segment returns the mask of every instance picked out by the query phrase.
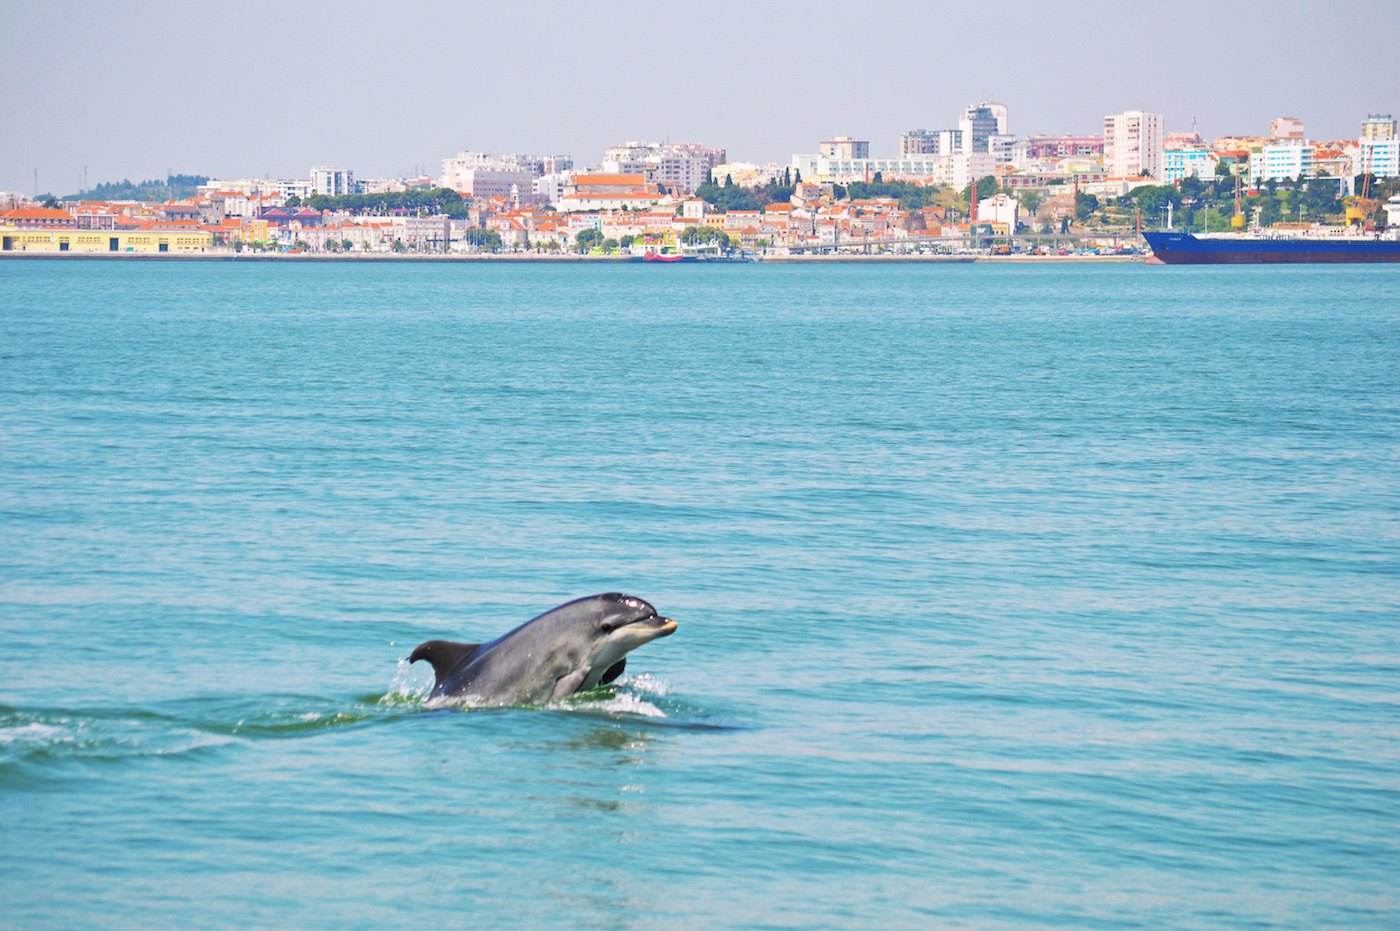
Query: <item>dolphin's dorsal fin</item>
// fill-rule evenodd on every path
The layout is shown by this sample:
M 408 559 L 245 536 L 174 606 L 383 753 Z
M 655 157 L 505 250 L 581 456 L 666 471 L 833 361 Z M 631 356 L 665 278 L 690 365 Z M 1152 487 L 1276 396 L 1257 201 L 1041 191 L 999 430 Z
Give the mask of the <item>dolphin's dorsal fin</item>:
M 599 680 L 598 684 L 602 685 L 610 683 L 618 678 L 624 672 L 626 661 L 625 657 L 610 667 Z
M 440 640 L 432 640 L 420 644 L 408 658 L 411 663 L 426 659 L 433 667 L 437 684 L 441 683 L 444 677 L 477 650 L 480 644 L 463 643 Z

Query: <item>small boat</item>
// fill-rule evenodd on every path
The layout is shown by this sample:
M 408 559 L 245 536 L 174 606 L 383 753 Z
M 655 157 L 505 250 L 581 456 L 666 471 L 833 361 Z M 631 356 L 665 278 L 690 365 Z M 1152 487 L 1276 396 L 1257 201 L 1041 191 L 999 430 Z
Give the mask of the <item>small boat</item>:
M 644 260 L 648 262 L 678 262 L 690 260 L 694 261 L 694 256 L 686 256 L 679 254 L 662 254 L 650 250 L 644 253 Z

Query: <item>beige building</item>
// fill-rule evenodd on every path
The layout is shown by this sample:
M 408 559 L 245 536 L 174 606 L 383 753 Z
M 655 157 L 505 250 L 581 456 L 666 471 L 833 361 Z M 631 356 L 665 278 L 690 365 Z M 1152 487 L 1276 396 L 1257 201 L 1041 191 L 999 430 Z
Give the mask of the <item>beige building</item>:
M 1142 176 L 1161 178 L 1163 169 L 1164 136 L 1162 115 L 1133 110 L 1104 117 L 1104 172 L 1110 177 L 1124 178 Z

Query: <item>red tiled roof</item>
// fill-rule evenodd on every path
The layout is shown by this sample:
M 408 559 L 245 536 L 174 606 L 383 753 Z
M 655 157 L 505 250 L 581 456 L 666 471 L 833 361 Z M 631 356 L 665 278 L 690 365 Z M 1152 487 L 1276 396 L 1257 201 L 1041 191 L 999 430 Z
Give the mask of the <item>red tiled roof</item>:
M 73 216 L 66 211 L 54 208 L 36 207 L 20 208 L 6 212 L 0 216 L 8 220 L 74 220 Z

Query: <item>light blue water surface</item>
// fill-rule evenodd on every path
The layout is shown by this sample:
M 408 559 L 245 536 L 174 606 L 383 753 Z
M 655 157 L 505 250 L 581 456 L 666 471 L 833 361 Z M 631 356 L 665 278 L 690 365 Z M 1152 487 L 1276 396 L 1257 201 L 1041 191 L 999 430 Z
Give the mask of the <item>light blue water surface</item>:
M 930 266 L 742 267 L 188 264 L 0 261 L 0 926 L 8 928 L 846 928 L 1395 928 L 1400 912 L 1400 267 L 1220 268 Z M 646 597 L 681 627 L 633 654 L 621 685 L 551 709 L 428 710 L 429 672 L 400 662 L 421 639 L 487 640 L 564 600 L 611 589 Z

